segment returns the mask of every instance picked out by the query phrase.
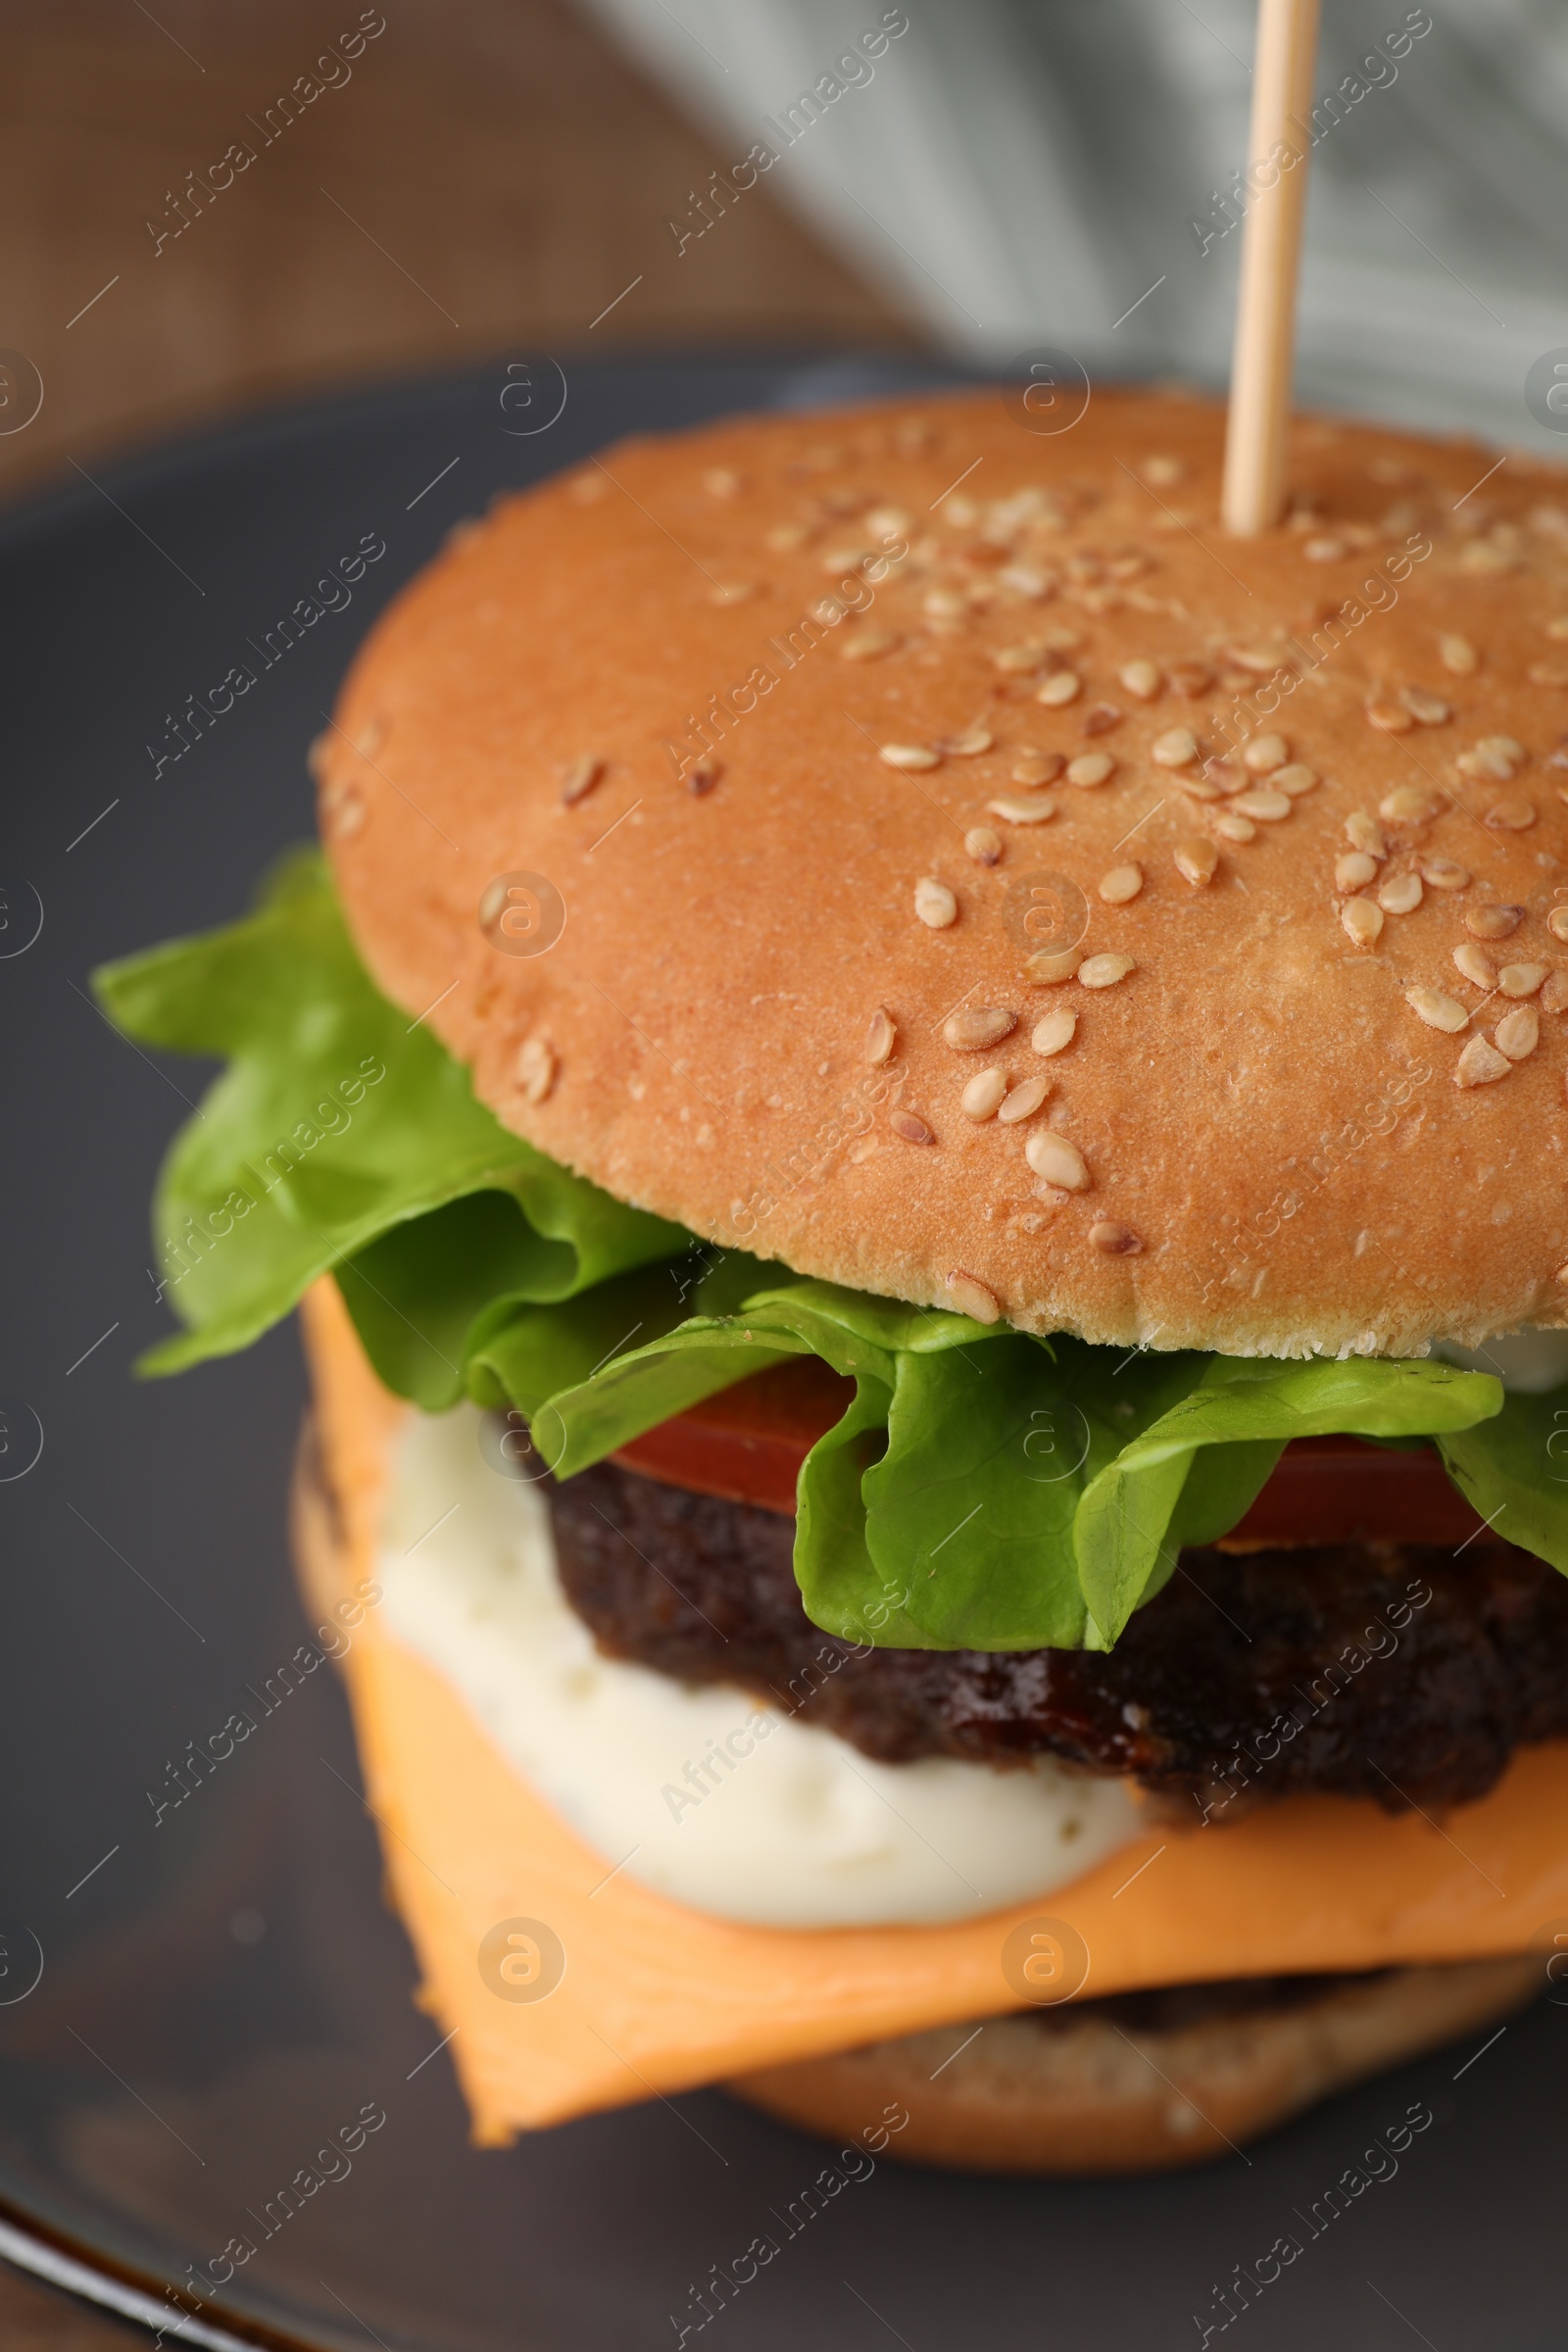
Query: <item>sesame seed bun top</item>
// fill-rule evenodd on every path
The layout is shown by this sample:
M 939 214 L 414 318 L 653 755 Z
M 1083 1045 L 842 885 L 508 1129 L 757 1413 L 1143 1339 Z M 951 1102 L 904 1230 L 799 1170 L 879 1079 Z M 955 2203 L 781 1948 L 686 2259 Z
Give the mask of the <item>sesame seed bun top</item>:
M 322 828 L 358 945 L 383 989 L 440 1035 L 504 1123 L 614 1194 L 714 1239 L 858 1288 L 1105 1343 L 1278 1354 L 1418 1349 L 1431 1338 L 1568 1321 L 1565 1059 L 1568 1008 L 1568 477 L 1516 455 L 1478 488 L 1493 457 L 1476 446 L 1301 419 L 1291 438 L 1292 514 L 1260 540 L 1231 540 L 1217 524 L 1223 413 L 1186 398 L 1099 394 L 1074 428 L 1037 435 L 1000 393 L 734 423 L 627 444 L 466 526 L 373 631 L 318 754 Z

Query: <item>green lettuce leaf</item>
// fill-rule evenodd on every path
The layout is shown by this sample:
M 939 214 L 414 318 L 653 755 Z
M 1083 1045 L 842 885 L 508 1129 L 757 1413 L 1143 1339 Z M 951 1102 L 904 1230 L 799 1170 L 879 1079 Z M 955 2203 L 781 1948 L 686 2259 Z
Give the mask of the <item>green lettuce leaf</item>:
M 793 1356 L 812 1353 L 855 1382 L 854 1403 L 809 1452 L 799 1479 L 795 1562 L 808 1614 L 829 1633 L 890 1646 L 993 1650 L 1107 1644 L 1174 1570 L 1178 1549 L 1222 1536 L 1246 1513 L 1289 1438 L 1348 1431 L 1395 1446 L 1436 1441 L 1461 1491 L 1504 1533 L 1568 1571 L 1568 1396 L 1507 1398 L 1494 1377 L 1434 1361 L 1283 1362 L 1096 1348 L 846 1290 L 710 1244 L 615 1200 L 501 1128 L 431 1033 L 381 998 L 357 958 L 318 856 L 286 862 L 245 921 L 105 968 L 95 980 L 108 1014 L 145 1044 L 223 1056 L 228 1064 L 172 1149 L 160 1179 L 154 1221 L 168 1287 L 187 1330 L 153 1350 L 144 1368 L 164 1372 L 242 1346 L 284 1314 L 321 1271 L 333 1271 L 376 1372 L 393 1391 L 436 1411 L 463 1397 L 524 1414 L 544 1462 L 565 1478 L 718 1390 Z
M 1494 1420 L 1440 1435 L 1437 1442 L 1449 1474 L 1479 1515 L 1500 1536 L 1568 1573 L 1568 1384 L 1543 1395 L 1508 1395 Z
M 690 1243 L 683 1230 L 624 1205 L 510 1134 L 474 1097 L 466 1073 L 419 1022 L 412 1022 L 374 988 L 353 949 L 318 853 L 299 853 L 276 869 L 250 918 L 101 968 L 93 977 L 100 1005 L 126 1034 L 154 1047 L 225 1057 L 228 1065 L 174 1142 L 161 1172 L 154 1206 L 154 1240 L 165 1286 L 187 1330 L 151 1351 L 146 1369 L 168 1372 L 244 1347 L 290 1310 L 313 1280 L 408 1221 L 461 1202 L 466 1211 L 424 1244 L 424 1304 L 439 1326 L 427 1351 L 431 1364 L 453 1356 L 453 1324 L 495 1297 L 498 1276 L 515 1297 L 558 1300 Z M 442 1293 L 435 1248 L 456 1241 L 452 1297 Z M 436 1396 L 437 1381 L 407 1392 L 450 1403 L 461 1391 L 461 1378 Z M 362 1295 L 372 1296 L 374 1261 L 363 1270 Z
M 1172 1571 L 1180 1547 L 1213 1540 L 1236 1523 L 1266 1479 L 1288 1439 L 1344 1433 L 1386 1439 L 1466 1430 L 1498 1414 L 1502 1401 L 1501 1384 L 1490 1375 L 1462 1371 L 1440 1361 L 1370 1358 L 1288 1362 L 1209 1356 L 1195 1387 L 1121 1449 L 1088 1487 L 1077 1516 L 1073 1543 L 1091 1622 L 1090 1646 L 1109 1646 L 1134 1610 Z M 1206 1454 L 1203 1482 L 1187 1497 L 1195 1461 Z M 1235 1451 L 1234 1465 L 1212 1460 Z
M 1348 1432 L 1391 1443 L 1482 1425 L 1499 1412 L 1498 1381 L 1439 1362 L 1377 1359 L 1296 1362 L 1104 1349 L 1060 1337 L 1051 1341 L 794 1277 L 730 1258 L 702 1277 L 694 1315 L 677 1322 L 658 1285 L 638 1276 L 573 1308 L 546 1330 L 538 1310 L 514 1316 L 477 1355 L 470 1391 L 481 1402 L 512 1400 L 528 1416 L 545 1463 L 567 1477 L 738 1377 L 808 1351 L 857 1381 L 855 1404 L 808 1455 L 799 1482 L 795 1567 L 808 1615 L 827 1632 L 892 1646 L 984 1650 L 1111 1645 L 1132 1613 L 1172 1574 L 1180 1547 L 1211 1542 L 1245 1516 L 1289 1438 Z M 662 1304 L 671 1321 L 662 1333 L 631 1329 Z M 731 1311 L 710 1311 L 760 1280 Z M 551 1376 L 570 1361 L 573 1377 L 552 1389 Z

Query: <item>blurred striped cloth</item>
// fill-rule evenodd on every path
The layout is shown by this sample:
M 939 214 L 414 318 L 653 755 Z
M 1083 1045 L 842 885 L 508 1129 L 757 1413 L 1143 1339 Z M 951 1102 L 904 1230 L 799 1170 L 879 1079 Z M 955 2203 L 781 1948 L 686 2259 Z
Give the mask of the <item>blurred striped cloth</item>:
M 872 279 L 892 290 L 949 351 L 991 362 L 1042 341 L 1066 346 L 1096 374 L 1169 375 L 1218 385 L 1227 373 L 1239 239 L 1220 201 L 1246 158 L 1253 0 L 913 0 L 893 9 L 846 0 L 579 0 L 716 139 L 728 172 L 670 215 L 668 233 L 688 269 L 759 176 Z M 1300 319 L 1298 399 L 1432 425 L 1463 427 L 1558 455 L 1568 448 L 1531 421 L 1521 393 L 1530 363 L 1568 339 L 1568 13 L 1548 0 L 1436 0 L 1432 11 L 1396 0 L 1325 0 Z

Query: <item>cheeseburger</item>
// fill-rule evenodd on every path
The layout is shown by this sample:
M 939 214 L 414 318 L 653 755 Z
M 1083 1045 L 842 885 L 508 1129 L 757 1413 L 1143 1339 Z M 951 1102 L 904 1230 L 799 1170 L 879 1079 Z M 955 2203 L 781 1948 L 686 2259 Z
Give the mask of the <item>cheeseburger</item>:
M 1540 465 L 1383 430 L 1298 420 L 1284 522 L 1247 541 L 1218 526 L 1222 413 L 1190 398 L 1099 395 L 1072 431 L 1038 437 L 994 394 L 738 421 L 624 444 L 465 525 L 371 633 L 315 754 L 322 844 L 274 871 L 246 918 L 101 971 L 101 1003 L 135 1040 L 227 1061 L 161 1174 L 156 1245 L 180 1330 L 149 1359 L 162 1372 L 240 1348 L 299 1305 L 315 1392 L 295 1488 L 299 1563 L 312 1603 L 357 1619 L 344 1667 L 389 1878 L 482 2145 L 590 2111 L 721 2082 L 784 2119 L 921 2161 L 1023 2172 L 1124 2172 L 1218 2156 L 1341 2083 L 1496 2020 L 1530 1992 L 1532 1937 L 1568 1910 L 1568 485 Z

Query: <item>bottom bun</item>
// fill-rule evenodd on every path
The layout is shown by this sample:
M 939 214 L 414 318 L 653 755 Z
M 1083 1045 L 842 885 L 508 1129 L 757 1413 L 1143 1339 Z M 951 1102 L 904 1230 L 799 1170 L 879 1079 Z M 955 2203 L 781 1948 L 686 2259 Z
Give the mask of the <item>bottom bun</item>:
M 848 2142 L 897 2103 L 909 2116 L 885 2152 L 913 2163 L 1002 2174 L 1079 2176 L 1143 2173 L 1190 2165 L 1222 2156 L 1333 2092 L 1520 2008 L 1542 1984 L 1539 1960 L 1528 1956 L 1385 1970 L 1367 1975 L 1274 1979 L 1113 1996 L 990 2020 L 981 2029 L 944 2028 L 733 2078 L 725 2087 L 780 2120 Z

